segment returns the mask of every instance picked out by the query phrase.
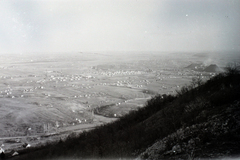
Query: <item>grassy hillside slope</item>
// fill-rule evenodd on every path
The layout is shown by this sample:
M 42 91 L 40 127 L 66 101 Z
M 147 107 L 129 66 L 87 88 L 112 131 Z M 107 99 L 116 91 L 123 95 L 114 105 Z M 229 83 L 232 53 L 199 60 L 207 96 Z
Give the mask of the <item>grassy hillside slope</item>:
M 157 159 L 186 158 L 202 157 L 204 158 L 235 155 L 239 153 L 240 145 L 240 113 L 240 73 L 239 69 L 229 67 L 225 73 L 221 73 L 204 83 L 199 79 L 193 80 L 191 85 L 183 87 L 179 90 L 177 95 L 157 95 L 147 102 L 145 106 L 137 111 L 133 111 L 115 122 L 104 125 L 88 132 L 85 132 L 79 135 L 71 135 L 65 141 L 61 141 L 36 148 L 31 148 L 21 151 L 18 157 L 13 157 L 10 159 L 46 159 L 73 158 L 77 159 L 116 158 L 122 158 Z

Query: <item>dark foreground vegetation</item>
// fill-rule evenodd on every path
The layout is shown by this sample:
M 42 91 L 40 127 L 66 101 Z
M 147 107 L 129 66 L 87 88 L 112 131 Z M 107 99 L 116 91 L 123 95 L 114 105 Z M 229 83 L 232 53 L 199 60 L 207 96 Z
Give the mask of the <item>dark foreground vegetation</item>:
M 154 156 L 156 159 L 161 158 L 169 159 L 173 156 L 180 155 L 190 155 L 190 157 L 203 157 L 202 152 L 194 152 L 193 149 L 201 145 L 201 149 L 206 151 L 204 157 L 211 158 L 213 153 L 222 152 L 228 155 L 236 155 L 240 153 L 240 129 L 239 124 L 240 118 L 238 115 L 240 107 L 240 70 L 236 67 L 227 67 L 226 71 L 217 75 L 204 83 L 199 79 L 193 79 L 191 85 L 183 87 L 177 92 L 177 95 L 157 95 L 147 102 L 145 106 L 137 111 L 133 111 L 116 121 L 99 127 L 93 130 L 77 135 L 72 134 L 66 140 L 57 142 L 36 148 L 30 148 L 25 150 L 19 151 L 19 156 L 10 159 L 32 159 L 86 159 L 94 159 L 101 158 L 106 159 L 127 158 L 131 159 L 136 158 L 152 159 L 153 155 L 144 151 L 149 147 L 156 142 L 161 141 L 165 138 L 164 144 L 164 149 L 157 153 L 159 157 Z M 184 131 L 189 130 L 188 136 L 177 134 L 170 139 L 166 137 L 180 130 Z M 172 151 L 173 143 L 177 144 L 181 147 L 179 151 L 174 154 L 168 151 Z M 192 138 L 195 146 L 190 149 L 186 147 Z M 213 121 L 214 117 L 220 121 Z M 234 106 L 231 111 L 230 106 Z

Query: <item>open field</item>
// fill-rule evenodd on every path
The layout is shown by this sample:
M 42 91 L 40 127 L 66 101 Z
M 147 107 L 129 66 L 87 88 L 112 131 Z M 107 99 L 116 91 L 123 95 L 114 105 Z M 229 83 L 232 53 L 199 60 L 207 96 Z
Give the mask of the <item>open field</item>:
M 149 53 L 105 53 L 101 54 L 93 53 L 27 54 L 0 55 L 0 138 L 0 143 L 5 144 L 4 149 L 9 150 L 16 148 L 21 148 L 23 143 L 38 145 L 53 140 L 58 140 L 65 137 L 73 131 L 80 132 L 84 130 L 91 129 L 98 125 L 110 122 L 133 110 L 143 106 L 147 100 L 156 94 L 175 94 L 176 90 L 182 86 L 189 83 L 193 77 L 199 76 L 204 80 L 216 74 L 216 72 L 208 72 L 185 68 L 191 64 L 202 63 L 204 67 L 214 63 L 221 69 L 234 60 L 239 62 L 240 60 L 228 55 L 220 54 L 214 54 L 215 57 L 205 54 L 177 53 L 168 54 L 151 52 Z

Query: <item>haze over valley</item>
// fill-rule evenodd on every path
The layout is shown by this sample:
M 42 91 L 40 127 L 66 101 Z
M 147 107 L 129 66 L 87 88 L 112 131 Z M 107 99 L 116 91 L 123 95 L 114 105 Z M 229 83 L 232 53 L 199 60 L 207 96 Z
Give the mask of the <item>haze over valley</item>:
M 58 140 L 65 137 L 72 132 L 81 132 L 95 127 L 96 126 L 113 121 L 126 114 L 143 106 L 148 99 L 157 94 L 175 94 L 178 89 L 187 84 L 194 78 L 200 78 L 204 81 L 208 79 L 224 69 L 227 63 L 226 58 L 229 62 L 238 61 L 234 54 L 223 54 L 217 53 L 213 55 L 219 58 L 212 59 L 211 54 L 185 53 L 134 52 L 119 52 L 89 53 L 81 53 L 29 54 L 14 54 L 10 56 L 1 55 L 0 76 L 1 83 L 0 90 L 0 110 L 1 124 L 0 129 L 1 143 L 5 144 L 5 149 L 21 148 L 23 143 L 34 145 L 38 145 L 45 142 Z M 205 71 L 204 68 L 211 68 L 211 64 L 215 66 L 210 70 Z M 197 69 L 200 65 L 203 69 L 201 70 Z

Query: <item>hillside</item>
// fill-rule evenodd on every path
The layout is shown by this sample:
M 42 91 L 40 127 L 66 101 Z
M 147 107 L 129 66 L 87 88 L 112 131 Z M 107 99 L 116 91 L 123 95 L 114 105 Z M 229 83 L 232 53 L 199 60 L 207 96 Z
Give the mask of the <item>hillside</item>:
M 204 83 L 200 79 L 192 81 L 190 85 L 181 88 L 176 95 L 157 95 L 148 101 L 145 107 L 141 108 L 137 111 L 133 111 L 114 122 L 103 125 L 93 130 L 77 135 L 72 135 L 67 138 L 68 139 L 36 148 L 30 148 L 25 150 L 19 151 L 19 156 L 10 158 L 10 154 L 6 155 L 6 158 L 13 159 L 54 159 L 67 158 L 84 159 L 109 158 L 114 159 L 118 158 L 141 159 L 170 159 L 181 158 L 185 159 L 192 158 L 209 158 L 230 157 L 239 156 L 240 143 L 240 93 L 240 73 L 239 69 L 228 67 L 225 72 L 217 75 Z

